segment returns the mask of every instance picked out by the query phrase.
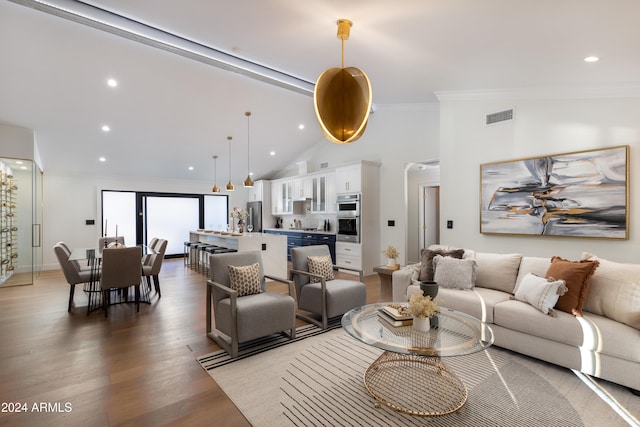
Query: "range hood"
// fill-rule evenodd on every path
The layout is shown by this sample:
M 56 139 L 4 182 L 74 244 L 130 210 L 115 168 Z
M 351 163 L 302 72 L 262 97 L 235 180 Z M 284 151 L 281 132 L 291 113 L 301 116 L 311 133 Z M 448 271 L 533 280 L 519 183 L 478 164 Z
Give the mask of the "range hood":
M 293 203 L 293 214 L 306 214 L 310 212 L 311 208 L 311 199 L 302 199 L 298 200 L 294 200 Z

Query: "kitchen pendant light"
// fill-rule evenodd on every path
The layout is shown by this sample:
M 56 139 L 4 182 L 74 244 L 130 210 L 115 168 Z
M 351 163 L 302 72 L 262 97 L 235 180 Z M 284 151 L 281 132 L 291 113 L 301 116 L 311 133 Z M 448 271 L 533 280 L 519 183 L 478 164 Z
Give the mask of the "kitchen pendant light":
M 370 82 L 364 71 L 355 67 L 344 67 L 344 41 L 349 38 L 352 21 L 341 19 L 337 21 L 338 26 L 337 37 L 341 39 L 342 49 L 342 68 L 331 68 L 326 70 L 318 77 L 314 91 L 314 103 L 315 111 L 324 135 L 329 141 L 340 144 L 353 142 L 360 138 L 365 131 L 372 104 L 372 92 Z
M 217 160 L 218 156 L 216 155 L 213 156 L 214 162 L 214 185 L 212 188 L 212 192 L 214 193 L 218 193 L 220 192 L 220 188 L 217 185 Z
M 229 143 L 229 180 L 226 186 L 226 191 L 230 191 L 231 192 L 235 190 L 235 188 L 231 180 L 231 144 L 232 136 L 228 136 L 227 139 Z
M 250 176 L 250 125 L 249 121 L 250 121 L 251 112 L 245 112 L 245 116 L 247 117 L 247 163 L 248 174 L 247 177 L 243 183 L 243 186 L 247 188 L 251 188 L 255 185 Z

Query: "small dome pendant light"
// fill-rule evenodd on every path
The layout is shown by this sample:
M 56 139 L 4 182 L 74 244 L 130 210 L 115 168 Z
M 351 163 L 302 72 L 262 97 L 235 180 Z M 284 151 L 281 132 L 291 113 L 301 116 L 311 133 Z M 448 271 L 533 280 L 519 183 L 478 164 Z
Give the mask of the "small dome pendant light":
M 231 144 L 232 136 L 228 136 L 227 139 L 229 142 L 229 180 L 225 187 L 226 191 L 230 191 L 231 192 L 235 190 L 234 184 L 232 183 L 231 178 Z
M 342 68 L 331 68 L 326 70 L 318 77 L 314 91 L 314 103 L 315 111 L 324 135 L 329 141 L 340 144 L 353 142 L 360 138 L 365 131 L 372 104 L 372 93 L 371 86 L 368 76 L 361 69 L 354 67 L 344 67 L 344 41 L 349 38 L 352 21 L 341 19 L 336 22 L 338 26 L 337 37 L 341 39 L 342 47 Z
M 251 188 L 255 185 L 250 175 L 250 125 L 249 121 L 250 121 L 251 112 L 245 112 L 245 116 L 247 117 L 247 148 L 248 146 L 247 153 L 247 165 L 248 173 L 247 178 L 243 181 L 243 186 L 247 188 Z
M 215 193 L 220 193 L 220 189 L 217 185 L 217 160 L 218 156 L 216 155 L 213 156 L 214 162 L 214 185 L 212 188 L 212 192 Z

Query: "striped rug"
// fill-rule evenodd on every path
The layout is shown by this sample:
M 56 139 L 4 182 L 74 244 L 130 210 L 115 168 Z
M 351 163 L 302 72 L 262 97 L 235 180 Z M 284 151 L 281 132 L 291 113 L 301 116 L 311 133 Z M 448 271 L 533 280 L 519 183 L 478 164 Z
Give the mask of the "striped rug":
M 447 366 L 459 376 L 467 388 L 469 395 L 467 402 L 458 412 L 435 418 L 413 417 L 383 408 L 377 408 L 363 385 L 363 373 L 382 351 L 357 341 L 339 329 L 284 346 L 208 371 L 210 375 L 254 426 L 496 426 L 532 427 L 551 426 L 563 427 L 628 426 L 625 422 L 570 371 L 495 347 L 483 352 L 461 357 L 446 358 Z M 638 398 L 622 388 L 612 384 L 616 396 L 638 409 Z M 403 384 L 397 384 L 398 393 L 410 393 Z
M 221 350 L 198 357 L 197 360 L 204 369 L 208 371 L 261 353 L 269 350 L 293 343 L 328 332 L 341 327 L 341 318 L 335 318 L 328 321 L 328 328 L 324 330 L 314 325 L 309 325 L 296 328 L 296 338 L 292 340 L 282 334 L 276 334 L 240 344 L 237 358 L 231 358 L 225 350 Z

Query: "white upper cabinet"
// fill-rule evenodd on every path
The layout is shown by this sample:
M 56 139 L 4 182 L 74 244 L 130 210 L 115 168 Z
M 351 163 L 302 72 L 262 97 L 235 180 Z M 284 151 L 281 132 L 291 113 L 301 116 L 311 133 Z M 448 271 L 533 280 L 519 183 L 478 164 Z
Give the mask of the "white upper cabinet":
M 292 213 L 293 207 L 293 188 L 291 178 L 285 179 L 273 180 L 271 184 L 272 202 L 272 214 L 276 215 L 283 214 L 288 214 Z
M 255 181 L 253 187 L 249 188 L 249 194 L 248 201 L 265 201 L 265 197 L 268 196 L 264 194 L 264 186 L 262 181 Z
M 337 194 L 346 193 L 358 193 L 362 191 L 362 179 L 361 164 L 350 165 L 341 167 L 337 167 L 335 175 L 336 179 L 336 190 Z

